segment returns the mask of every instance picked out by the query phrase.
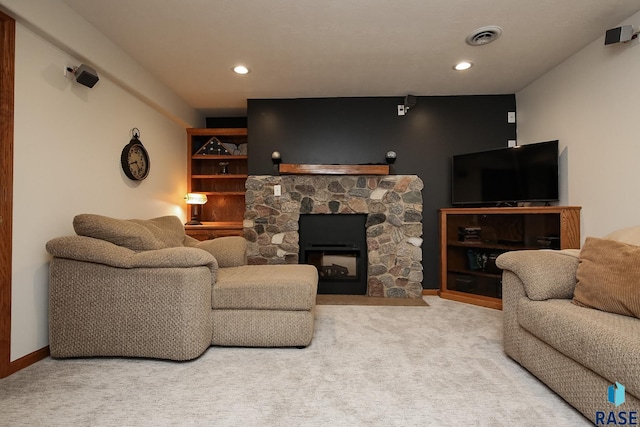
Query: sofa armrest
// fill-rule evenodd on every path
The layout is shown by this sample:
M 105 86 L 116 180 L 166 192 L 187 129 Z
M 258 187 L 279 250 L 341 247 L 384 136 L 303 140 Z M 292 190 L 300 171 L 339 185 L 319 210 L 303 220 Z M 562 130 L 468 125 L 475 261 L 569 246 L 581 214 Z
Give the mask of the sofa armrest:
M 65 236 L 51 239 L 46 245 L 47 251 L 55 257 L 101 264 L 114 267 L 130 269 L 135 268 L 183 268 L 203 266 L 208 266 L 214 276 L 218 266 L 216 259 L 209 253 L 198 248 L 181 247 L 167 248 L 137 252 L 121 246 L 102 240 L 84 236 Z
M 120 268 L 98 263 L 56 257 L 51 260 L 49 282 L 49 343 L 51 357 L 119 356 L 187 360 L 197 357 L 210 346 L 212 333 L 211 310 L 212 281 L 209 269 L 205 266 L 186 268 Z
M 527 297 L 532 300 L 561 299 L 568 299 L 572 298 L 576 282 L 576 272 L 579 261 L 576 251 L 530 250 L 523 250 L 504 253 L 497 258 L 496 264 L 499 268 L 514 273 L 522 283 Z
M 197 243 L 194 247 L 208 252 L 216 258 L 219 267 L 234 267 L 244 265 L 247 263 L 246 251 L 246 240 L 240 236 L 227 236 L 209 240 L 207 240 Z

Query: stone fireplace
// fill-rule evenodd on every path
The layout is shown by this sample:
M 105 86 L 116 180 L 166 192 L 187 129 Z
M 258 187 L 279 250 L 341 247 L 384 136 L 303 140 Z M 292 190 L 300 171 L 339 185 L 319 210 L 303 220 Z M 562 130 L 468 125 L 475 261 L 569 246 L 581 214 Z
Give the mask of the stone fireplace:
M 292 175 L 268 176 L 249 176 L 246 183 L 244 233 L 248 243 L 248 263 L 253 264 L 299 263 L 299 223 L 301 214 L 366 214 L 367 272 L 367 295 L 377 297 L 421 298 L 422 294 L 422 213 L 422 180 L 414 175 Z M 281 196 L 274 196 L 274 188 L 279 185 L 281 190 Z

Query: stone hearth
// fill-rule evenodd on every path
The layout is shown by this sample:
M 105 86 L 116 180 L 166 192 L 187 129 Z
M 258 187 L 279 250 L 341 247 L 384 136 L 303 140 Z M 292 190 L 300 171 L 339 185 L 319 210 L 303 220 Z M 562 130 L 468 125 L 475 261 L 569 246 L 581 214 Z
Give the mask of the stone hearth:
M 359 176 L 355 175 L 288 175 L 283 176 L 250 176 L 246 183 L 244 235 L 248 242 L 248 263 L 253 264 L 269 264 L 298 263 L 299 245 L 298 227 L 300 214 L 367 214 L 366 228 L 368 263 L 367 294 L 371 296 L 421 298 L 423 274 L 422 267 L 422 195 L 423 181 L 415 175 Z M 274 196 L 274 185 L 281 185 L 281 196 Z

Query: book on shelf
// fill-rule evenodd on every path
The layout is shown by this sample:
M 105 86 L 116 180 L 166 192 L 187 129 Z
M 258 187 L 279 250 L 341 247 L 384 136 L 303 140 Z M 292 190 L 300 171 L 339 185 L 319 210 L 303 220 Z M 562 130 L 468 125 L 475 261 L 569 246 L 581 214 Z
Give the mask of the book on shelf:
M 481 231 L 482 231 L 481 227 L 458 227 L 458 240 L 467 243 L 471 243 L 480 242 L 481 238 Z

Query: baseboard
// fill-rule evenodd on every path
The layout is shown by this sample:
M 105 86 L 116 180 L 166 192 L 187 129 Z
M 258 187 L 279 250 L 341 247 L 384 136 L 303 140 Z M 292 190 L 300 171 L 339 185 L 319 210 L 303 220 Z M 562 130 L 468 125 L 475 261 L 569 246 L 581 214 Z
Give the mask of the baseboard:
M 35 351 L 16 360 L 10 363 L 7 372 L 3 373 L 2 378 L 6 377 L 39 361 L 49 356 L 50 351 L 48 346 L 36 351 Z
M 422 291 L 422 295 L 433 296 L 437 296 L 438 294 L 438 290 L 436 289 L 423 289 Z

